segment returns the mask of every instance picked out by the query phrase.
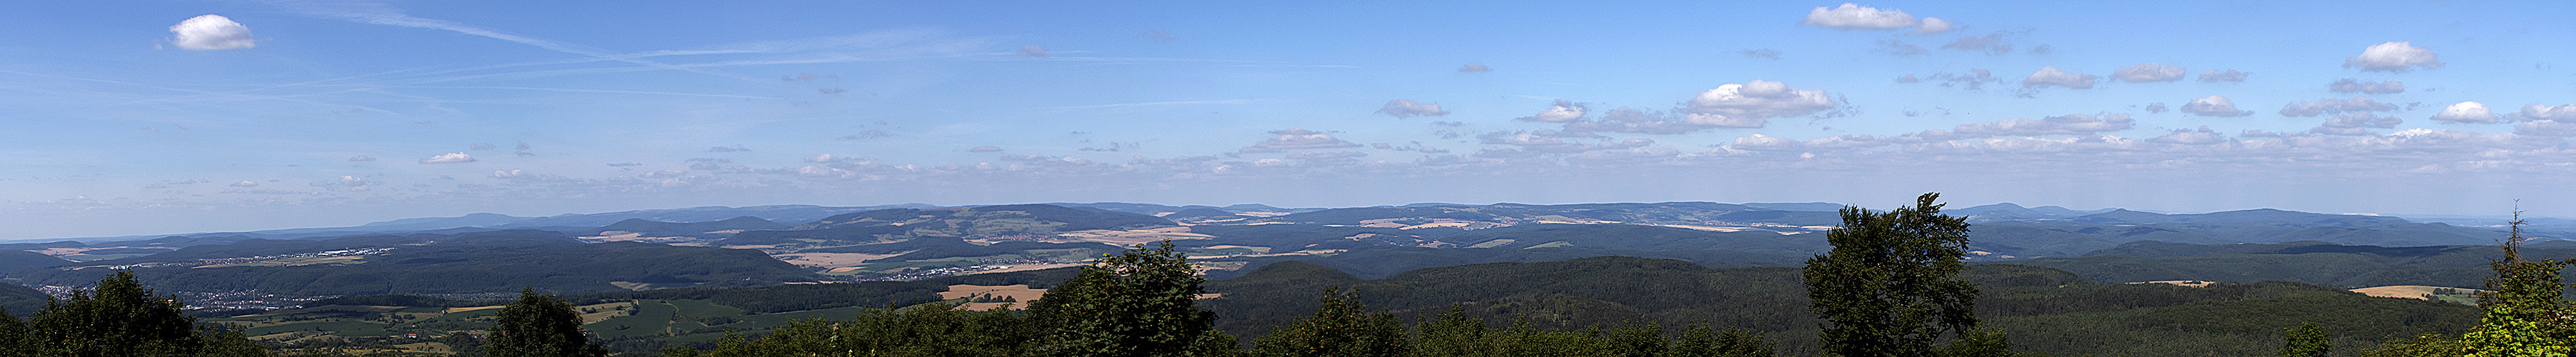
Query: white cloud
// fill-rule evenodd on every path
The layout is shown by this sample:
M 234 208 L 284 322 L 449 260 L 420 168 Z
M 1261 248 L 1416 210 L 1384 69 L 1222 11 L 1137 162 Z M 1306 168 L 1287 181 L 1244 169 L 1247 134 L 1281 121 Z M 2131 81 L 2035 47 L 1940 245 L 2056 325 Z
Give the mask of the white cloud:
M 2247 110 L 2239 110 L 2228 97 L 2214 95 L 2193 100 L 2179 108 L 2180 112 L 2202 116 L 2225 117 L 2237 117 L 2250 115 L 2254 112 Z
M 1554 101 L 1552 108 L 1541 112 L 1533 116 L 1516 118 L 1515 120 L 1558 123 L 1570 122 L 1582 119 L 1587 113 L 1587 108 L 1579 103 L 1561 99 Z
M 818 154 L 805 158 L 804 161 L 812 163 L 821 163 L 832 162 L 836 160 L 836 157 L 826 153 L 824 154 Z
M 1756 133 L 1735 139 L 1730 147 L 1751 150 L 1796 150 L 1803 148 L 1803 142 L 1786 138 L 1774 137 Z
M 1042 47 L 1035 45 L 1026 45 L 1020 49 L 1019 54 L 1025 57 L 1050 57 L 1050 54 Z
M 1841 30 L 1890 30 L 1917 26 L 1921 22 L 1909 14 L 1895 9 L 1884 10 L 1848 3 L 1835 8 L 1819 7 L 1813 9 L 1798 25 L 1809 25 Z
M 255 47 L 254 39 L 248 28 L 223 16 L 209 14 L 191 18 L 169 28 L 174 35 L 170 42 L 179 48 L 189 50 L 222 50 L 245 49 Z
M 985 153 L 1005 151 L 1003 149 L 996 146 L 978 146 L 968 150 L 969 152 L 978 153 Z
M 2520 135 L 2555 137 L 2561 137 L 2576 136 L 2576 122 L 2553 121 L 2544 120 L 2540 121 L 2529 121 L 2515 125 L 2515 134 Z
M 496 170 L 488 177 L 499 179 L 507 179 L 520 177 L 526 175 L 523 170 L 514 169 L 512 170 Z
M 2018 118 L 2008 118 L 1996 122 L 1963 124 L 1955 127 L 1953 131 L 1959 134 L 1979 136 L 2029 136 L 2052 135 L 2086 135 L 2104 132 L 2126 130 L 2134 127 L 2134 121 L 2128 114 L 2120 113 L 2099 116 L 2083 114 L 2047 117 L 2042 120 L 2034 120 Z
M 443 154 L 420 160 L 418 162 L 424 164 L 447 163 L 456 163 L 473 162 L 477 160 L 469 155 L 461 152 L 455 153 Z
M 259 185 L 259 183 L 252 181 L 247 180 L 243 180 L 229 185 L 231 187 L 255 187 Z
M 1792 88 L 1781 82 L 1755 80 L 1742 84 L 1726 84 L 1699 94 L 1688 102 L 1686 122 L 1697 125 L 1724 127 L 1758 128 L 1766 124 L 1766 118 L 1809 114 L 1834 108 L 1838 103 L 1822 90 L 1804 90 Z
M 1983 36 L 1975 36 L 1963 37 L 1943 46 L 1941 48 L 1971 51 L 1983 51 L 1993 55 L 1999 55 L 2011 53 L 2013 44 L 2003 42 L 2004 33 L 1999 32 Z
M 2348 68 L 2358 68 L 2364 71 L 2372 71 L 2402 73 L 2417 69 L 2437 69 L 2444 65 L 2427 47 L 2412 47 L 2410 42 L 2400 41 L 2368 46 L 2361 55 L 2348 58 L 2343 67 Z
M 374 161 L 377 159 L 367 155 L 359 155 L 348 158 L 347 161 L 357 162 Z
M 2521 107 L 2519 116 L 2525 120 L 2546 120 L 2572 122 L 2576 122 L 2576 104 L 2564 104 L 2556 106 L 2547 106 L 2536 104 Z
M 1375 113 L 1385 114 L 1399 118 L 1407 118 L 1417 116 L 1442 116 L 1450 113 L 1436 104 L 1422 103 L 1404 99 L 1397 99 L 1389 101 Z
M 2302 117 L 2353 112 L 2393 111 L 2400 108 L 2394 104 L 2377 102 L 2365 97 L 2356 96 L 2350 99 L 2339 99 L 2327 98 L 2312 102 L 2291 102 L 2278 112 L 2285 116 Z
M 2329 91 L 2339 93 L 2388 94 L 2404 93 L 2405 88 L 2402 82 L 2395 81 L 2379 82 L 2375 81 L 2367 82 L 2359 81 L 2355 79 L 2345 78 L 2329 84 Z
M 2113 77 L 2122 81 L 2133 83 L 2178 81 L 2183 78 L 2187 72 L 2184 68 L 2172 65 L 2151 63 L 2144 63 L 2120 69 L 2113 73 Z
M 2230 69 L 2226 70 L 2220 70 L 2215 69 L 2206 71 L 2199 75 L 2198 81 L 2203 82 L 2244 82 L 2251 73 L 2249 72 L 2242 72 Z
M 2093 87 L 2100 76 L 2067 72 L 2053 66 L 2049 66 L 2035 72 L 2023 81 L 2023 86 L 2033 88 L 2052 86 L 2059 86 L 2074 89 L 2088 89 Z
M 2169 106 L 2165 103 L 2161 102 L 2149 103 L 2144 109 L 2146 111 L 2150 113 L 2162 113 L 2170 110 Z
M 1464 65 L 1458 69 L 1458 72 L 1488 72 L 1492 70 L 1490 67 L 1477 63 L 1470 63 Z
M 2221 143 L 2227 140 L 2205 125 L 2195 130 L 2176 130 L 2169 134 L 2148 139 L 2149 142 L 2173 144 L 2196 145 L 2207 145 Z
M 1242 149 L 1243 152 L 1276 152 L 1282 150 L 1356 147 L 1361 145 L 1332 137 L 1328 134 L 1297 128 L 1283 130 L 1271 131 L 1276 136 Z
M 2463 101 L 2449 106 L 2429 119 L 2442 122 L 2485 124 L 2499 123 L 2497 116 L 2493 114 L 2491 110 L 2480 102 L 2470 101 Z
M 2402 119 L 2394 116 L 2377 116 L 2367 112 L 2358 112 L 2337 116 L 2329 119 L 2318 127 L 2311 129 L 2311 133 L 2330 135 L 2359 136 L 2372 135 L 2367 128 L 2391 128 L 2402 123 Z
M 1955 30 L 1957 25 L 1954 22 L 1934 17 L 1924 17 L 1919 20 L 1920 24 L 1914 31 L 1909 32 L 1909 34 L 1916 35 L 1925 35 L 1945 33 Z

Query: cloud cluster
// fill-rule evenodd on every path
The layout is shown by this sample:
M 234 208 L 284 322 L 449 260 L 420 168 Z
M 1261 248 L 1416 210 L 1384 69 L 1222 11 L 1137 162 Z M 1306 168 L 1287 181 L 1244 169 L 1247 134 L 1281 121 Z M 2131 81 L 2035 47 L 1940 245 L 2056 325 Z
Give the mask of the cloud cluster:
M 1418 116 L 1442 116 L 1450 113 L 1437 104 L 1422 103 L 1404 99 L 1396 99 L 1389 101 L 1374 113 L 1385 114 L 1399 118 L 1408 118 Z
M 2198 77 L 2198 82 L 2244 82 L 2250 76 L 2251 72 L 2242 72 L 2231 69 L 2225 70 L 2220 70 L 2214 69 L 2201 73 Z
M 1759 128 L 1766 125 L 1768 118 L 1811 114 L 1836 108 L 1838 102 L 1821 89 L 1809 90 L 1795 89 L 1781 82 L 1756 80 L 1741 84 L 1727 84 L 1702 92 L 1687 103 L 1684 123 L 1713 127 Z
M 223 16 L 208 14 L 187 19 L 169 28 L 173 35 L 169 43 L 182 49 L 200 51 L 245 49 L 255 47 L 255 40 L 246 26 Z
M 2329 91 L 2339 93 L 2386 94 L 2404 93 L 2405 89 L 2403 82 L 2393 81 L 2380 82 L 2374 81 L 2366 82 L 2348 78 L 2344 78 L 2328 84 Z
M 1814 8 L 1798 25 L 1816 26 L 1840 30 L 1892 30 L 1922 25 L 1921 21 L 1909 14 L 1895 9 L 1881 9 L 1849 3 L 1845 3 L 1833 8 L 1821 7 Z M 1948 27 L 1946 20 L 1942 26 Z
M 2411 42 L 2400 41 L 2388 42 L 2367 47 L 2362 54 L 2347 59 L 2343 66 L 2347 68 L 2357 68 L 2364 71 L 2371 71 L 2395 73 L 2403 73 L 2418 69 L 2439 69 L 2445 64 L 2438 60 L 2438 56 L 2425 47 L 2411 46 Z
M 1492 70 L 1490 67 L 1477 63 L 1469 63 L 1460 67 L 1457 71 L 1460 72 L 1488 72 Z
M 1587 113 L 1588 108 L 1580 103 L 1561 99 L 1555 100 L 1551 108 L 1531 116 L 1515 118 L 1515 120 L 1554 123 L 1560 123 L 1571 122 L 1582 119 Z
M 2239 110 L 2228 97 L 2214 95 L 2192 100 L 2178 109 L 2183 113 L 2202 116 L 2223 117 L 2239 117 L 2254 114 L 2249 110 Z
M 2051 86 L 2058 86 L 2073 89 L 2088 89 L 2093 87 L 2098 80 L 2100 76 L 2068 72 L 2052 66 L 2045 67 L 2025 78 L 2022 83 L 2025 88 L 2041 88 Z
M 1276 137 L 1258 142 L 1253 145 L 1238 150 L 1245 153 L 1278 152 L 1286 150 L 1359 147 L 1362 145 L 1336 138 L 1328 134 L 1298 128 L 1284 129 L 1270 132 Z
M 1998 32 L 1983 36 L 1974 36 L 1962 37 L 1948 44 L 1944 44 L 1941 48 L 1968 51 L 1979 51 L 1994 55 L 2008 54 L 2013 50 L 2013 44 L 2003 42 L 2004 33 Z
M 2187 72 L 2184 68 L 2172 65 L 2151 63 L 2144 63 L 2116 70 L 2113 74 L 2113 78 L 2130 83 L 2163 82 L 2177 81 L 2183 78 Z
M 2327 98 L 2312 102 L 2292 102 L 2280 110 L 2279 114 L 2286 116 L 2299 117 L 2304 117 L 2351 112 L 2364 112 L 2393 111 L 2400 108 L 2394 104 L 2377 102 L 2365 97 L 2356 96 L 2350 99 L 2341 99 Z
M 2134 127 L 2134 121 L 2128 113 L 2100 115 L 2074 114 L 2046 117 L 2040 120 L 2009 118 L 1994 122 L 1965 124 L 1954 127 L 1953 131 L 1959 134 L 1973 136 L 2033 136 L 2056 135 L 2088 135 L 2105 132 L 2126 130 Z
M 473 162 L 477 160 L 466 153 L 459 152 L 437 155 L 432 157 L 419 160 L 419 163 L 426 164 L 451 163 L 458 163 Z
M 2564 104 L 2556 106 L 2534 104 L 2524 106 L 2515 116 L 2524 122 L 2516 125 L 2515 134 L 2555 137 L 2576 136 L 2576 104 Z
M 2449 106 L 2429 119 L 2441 122 L 2480 124 L 2491 124 L 2500 122 L 2490 109 L 2480 102 L 2470 101 L 2464 101 Z
M 2393 128 L 2404 121 L 2396 116 L 2378 116 L 2368 112 L 2358 112 L 2337 116 L 2329 119 L 2318 127 L 2310 129 L 2310 133 L 2329 135 L 2356 136 L 2373 135 L 2366 129 L 2373 128 Z

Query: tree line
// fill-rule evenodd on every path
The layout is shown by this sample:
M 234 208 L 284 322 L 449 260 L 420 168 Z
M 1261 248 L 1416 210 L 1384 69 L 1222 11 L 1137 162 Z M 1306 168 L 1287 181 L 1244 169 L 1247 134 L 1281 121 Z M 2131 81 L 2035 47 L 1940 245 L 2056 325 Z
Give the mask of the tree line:
M 1774 356 L 1774 343 L 1760 331 L 1693 323 L 1677 329 L 1635 322 L 1571 330 L 1540 329 L 1520 320 L 1498 329 L 1456 307 L 1408 328 L 1391 313 L 1366 308 L 1348 291 L 1328 287 L 1318 309 L 1246 344 L 1214 328 L 1216 314 L 1195 305 L 1206 281 L 1169 241 L 1102 257 L 1021 310 L 963 311 L 948 303 L 870 309 L 846 321 L 806 320 L 757 336 L 730 335 L 705 346 L 675 346 L 658 352 L 675 357 L 836 356 L 1181 356 L 1336 357 L 1595 356 L 1612 357 Z M 1925 194 L 1912 206 L 1884 212 L 1850 207 L 1841 211 L 1842 227 L 1826 234 L 1834 249 L 1809 259 L 1803 271 L 1811 312 L 1822 321 L 1819 357 L 2018 357 L 2005 333 L 1985 326 L 1975 313 L 1979 287 L 1959 277 L 1969 229 L 1963 217 L 1941 215 L 1937 194 Z M 263 356 L 271 354 L 232 330 L 199 324 L 179 313 L 176 298 L 156 297 L 122 271 L 93 289 L 57 300 L 28 321 L 9 317 L 0 332 L 10 355 L 61 356 Z M 2576 340 L 2576 308 L 2562 297 L 2559 272 L 2569 261 L 2526 261 L 2517 253 L 2525 241 L 2517 219 L 2479 306 L 2487 311 L 2478 324 L 2462 335 L 2428 334 L 2366 348 L 2365 356 L 2568 356 Z M 607 351 L 580 330 L 580 313 L 561 298 L 528 290 L 499 314 L 488 339 L 459 352 L 488 356 L 605 356 Z M 2313 323 L 2284 329 L 2280 356 L 2325 356 L 2334 350 L 2326 331 Z

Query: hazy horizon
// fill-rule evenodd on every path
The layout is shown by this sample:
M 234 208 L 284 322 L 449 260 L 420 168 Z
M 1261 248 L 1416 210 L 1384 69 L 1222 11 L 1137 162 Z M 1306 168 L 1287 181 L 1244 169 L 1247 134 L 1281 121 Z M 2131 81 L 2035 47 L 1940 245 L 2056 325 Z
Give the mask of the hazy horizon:
M 0 16 L 17 36 L 0 40 L 0 118 L 16 135 L 0 147 L 10 169 L 0 176 L 0 240 L 330 227 L 484 212 L 528 216 L 713 206 L 1116 202 L 1342 208 L 1412 203 L 1837 202 L 1886 209 L 1933 191 L 1958 208 L 1992 203 L 2186 212 L 2262 209 L 2395 215 L 2576 216 L 2576 83 L 2575 25 L 2554 19 L 2576 3 L 2419 1 L 2348 4 L 2231 1 L 2132 3 L 1775 2 L 1403 3 L 735 3 L 232 2 L 32 2 Z

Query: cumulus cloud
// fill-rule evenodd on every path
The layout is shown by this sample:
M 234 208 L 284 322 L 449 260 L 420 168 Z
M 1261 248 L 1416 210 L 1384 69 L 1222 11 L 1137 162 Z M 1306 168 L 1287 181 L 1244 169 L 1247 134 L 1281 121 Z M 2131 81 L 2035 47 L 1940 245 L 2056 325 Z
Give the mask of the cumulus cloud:
M 2053 66 L 2049 66 L 2042 69 L 2025 78 L 2022 83 L 2025 88 L 2040 88 L 2050 86 L 2058 86 L 2073 89 L 2088 89 L 2093 87 L 2100 76 L 2067 72 Z
M 2329 119 L 2318 127 L 2310 129 L 2310 133 L 2329 135 L 2357 136 L 2374 135 L 2366 129 L 2373 128 L 2391 128 L 2402 123 L 2402 119 L 2394 116 L 2377 116 L 2368 112 L 2360 112 L 2336 116 Z
M 2279 111 L 2279 115 L 2301 117 L 2358 112 L 2395 111 L 2400 107 L 2394 104 L 2377 102 L 2368 98 L 2356 96 L 2350 99 L 2339 99 L 2327 98 L 2312 102 L 2292 102 Z
M 2157 102 L 2148 104 L 2144 109 L 2146 111 L 2150 113 L 2162 113 L 2170 110 L 2167 103 Z
M 2249 72 L 2242 72 L 2230 69 L 2226 70 L 2220 70 L 2214 69 L 2201 73 L 2198 78 L 2199 82 L 2244 82 L 2251 73 Z
M 2193 100 L 2177 109 L 2183 113 L 2202 116 L 2223 117 L 2239 117 L 2254 114 L 2249 110 L 2239 110 L 2228 97 L 2214 95 Z
M 523 170 L 514 169 L 512 170 L 495 170 L 488 178 L 504 179 L 517 178 L 526 175 Z
M 1470 63 L 1464 65 L 1458 69 L 1458 72 L 1488 72 L 1492 70 L 1490 67 L 1477 63 Z
M 1917 83 L 1923 80 L 1912 74 L 1908 74 L 1902 76 L 1895 79 L 1895 82 L 1900 83 Z
M 419 163 L 426 164 L 449 163 L 458 163 L 473 162 L 477 160 L 466 153 L 458 152 L 438 155 L 420 160 Z
M 246 180 L 242 180 L 227 186 L 234 187 L 255 187 L 259 185 L 259 183 L 252 181 Z
M 348 158 L 347 161 L 357 162 L 374 161 L 377 159 L 367 155 L 359 155 Z
M 2034 120 L 2018 118 L 2009 118 L 1994 122 L 1965 124 L 1957 126 L 1952 130 L 1958 134 L 1977 136 L 2030 136 L 2053 135 L 2088 135 L 2103 132 L 2126 130 L 2134 127 L 2134 121 L 2128 113 L 2102 115 L 2072 114 L 2061 116 L 2046 117 L 2041 120 Z
M 2004 33 L 1999 32 L 1983 36 L 1974 36 L 1962 37 L 1948 44 L 1944 44 L 1941 48 L 1970 51 L 1982 51 L 1995 56 L 2012 52 L 2013 44 L 2003 42 Z
M 1026 45 L 1020 49 L 1019 54 L 1025 57 L 1050 57 L 1050 54 L 1046 50 L 1039 46 L 1035 45 Z
M 1362 145 L 1335 138 L 1328 134 L 1297 128 L 1285 129 L 1271 132 L 1275 137 L 1257 143 L 1252 146 L 1241 149 L 1242 152 L 1277 152 L 1283 150 L 1358 147 Z
M 978 146 L 968 150 L 969 152 L 978 153 L 987 153 L 1004 151 L 1003 149 L 996 146 Z
M 2490 109 L 2480 102 L 2470 101 L 2463 101 L 2449 106 L 2429 119 L 2440 122 L 2486 124 L 2490 124 L 2499 122 L 2498 118 Z
M 1583 104 L 1561 99 L 1554 101 L 1553 107 L 1529 117 L 1520 117 L 1515 120 L 1557 123 L 1570 122 L 1582 119 L 1587 113 L 1587 109 Z
M 1816 7 L 1798 25 L 1816 26 L 1840 30 L 1890 30 L 1917 26 L 1922 22 L 1909 14 L 1895 9 L 1884 10 L 1850 3 L 1846 3 L 1834 8 Z
M 1803 143 L 1796 140 L 1769 136 L 1757 133 L 1735 139 L 1730 147 L 1751 150 L 1795 150 L 1803 148 Z
M 1436 104 L 1422 103 L 1404 99 L 1397 99 L 1389 101 L 1375 113 L 1385 114 L 1399 118 L 1408 118 L 1418 116 L 1442 116 L 1450 113 Z
M 1699 94 L 1687 103 L 1685 122 L 1699 126 L 1757 128 L 1766 124 L 1768 118 L 1809 114 L 1832 109 L 1839 104 L 1821 89 L 1809 90 L 1794 89 L 1781 82 L 1756 80 L 1741 84 L 1726 84 Z
M 2173 144 L 2196 145 L 2205 145 L 2221 143 L 2226 141 L 2224 137 L 2206 126 L 2202 126 L 2195 130 L 2176 130 L 2169 134 L 2148 139 L 2149 142 Z
M 1919 20 L 1919 26 L 1908 34 L 1917 35 L 1925 35 L 1945 33 L 1955 30 L 1957 26 L 1954 22 L 1934 17 L 1924 17 Z
M 2564 104 L 2556 106 L 2548 106 L 2537 104 L 2531 104 L 2521 108 L 2518 116 L 2525 120 L 2546 120 L 2570 122 L 2576 122 L 2576 104 Z
M 832 162 L 836 160 L 834 156 L 827 154 L 818 154 L 805 158 L 804 161 L 811 163 L 823 163 Z
M 2367 47 L 2361 55 L 2348 58 L 2343 67 L 2348 68 L 2357 68 L 2364 71 L 2372 71 L 2396 73 L 2403 73 L 2418 69 L 2440 69 L 2444 64 L 2438 60 L 2438 56 L 2425 47 L 2416 47 L 2405 41 L 2381 43 Z
M 2158 82 L 2167 82 L 2181 80 L 2187 72 L 2184 68 L 2172 65 L 2151 63 L 2144 63 L 2120 69 L 2114 72 L 2113 77 L 2121 81 L 2133 83 Z
M 209 14 L 191 18 L 169 28 L 174 36 L 170 41 L 173 45 L 185 50 L 224 50 L 255 48 L 255 41 L 249 30 L 241 24 L 223 16 Z
M 1775 60 L 1781 60 L 1782 51 L 1764 48 L 1766 49 L 1749 49 L 1740 51 L 1740 53 L 1748 57 Z
M 2329 91 L 2339 93 L 2388 94 L 2402 93 L 2406 90 L 2402 82 L 2395 81 L 2379 82 L 2375 81 L 2365 82 L 2349 78 L 2344 78 L 2329 84 Z

